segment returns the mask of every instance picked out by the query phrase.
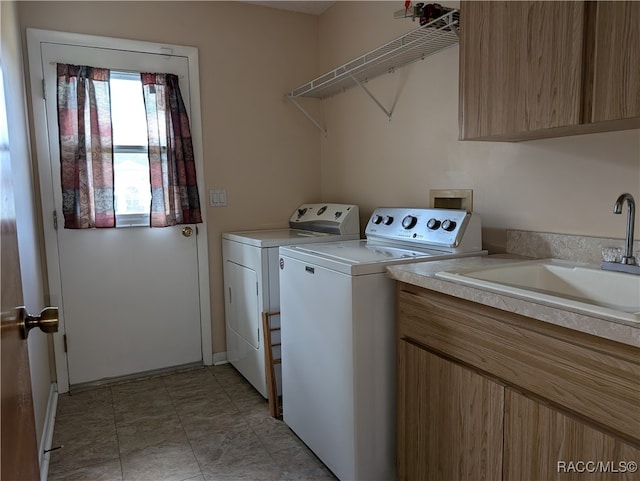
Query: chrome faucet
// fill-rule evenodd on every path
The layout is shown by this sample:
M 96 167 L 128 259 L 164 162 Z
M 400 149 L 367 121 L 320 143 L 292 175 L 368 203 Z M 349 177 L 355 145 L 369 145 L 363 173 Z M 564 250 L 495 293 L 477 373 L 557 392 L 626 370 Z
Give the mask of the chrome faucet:
M 621 214 L 624 202 L 626 201 L 628 206 L 627 213 L 627 222 L 625 244 L 625 252 L 621 260 L 621 264 L 635 265 L 636 261 L 633 252 L 633 242 L 635 213 L 635 202 L 633 197 L 629 193 L 624 193 L 618 197 L 614 205 L 614 209 L 613 210 L 614 214 Z

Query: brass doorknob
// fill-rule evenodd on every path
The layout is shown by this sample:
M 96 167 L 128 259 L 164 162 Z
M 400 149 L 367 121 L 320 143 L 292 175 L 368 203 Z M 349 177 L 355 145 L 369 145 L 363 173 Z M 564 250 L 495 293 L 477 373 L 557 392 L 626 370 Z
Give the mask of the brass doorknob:
M 182 232 L 183 236 L 188 237 L 189 237 L 193 234 L 193 230 L 191 227 L 187 226 L 182 229 Z
M 54 333 L 58 331 L 59 326 L 58 307 L 47 307 L 43 309 L 38 316 L 29 315 L 25 307 L 18 308 L 19 314 L 19 327 L 20 327 L 23 339 L 27 339 L 29 331 L 38 326 L 44 333 Z

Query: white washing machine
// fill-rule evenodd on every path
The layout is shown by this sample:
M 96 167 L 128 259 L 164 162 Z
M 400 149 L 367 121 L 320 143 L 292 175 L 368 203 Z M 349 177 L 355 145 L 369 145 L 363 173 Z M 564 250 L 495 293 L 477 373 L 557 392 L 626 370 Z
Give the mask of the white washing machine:
M 428 261 L 455 257 L 485 255 L 482 246 L 480 216 L 465 211 L 433 209 L 380 208 L 375 210 L 366 227 L 367 240 L 280 247 L 280 279 L 281 299 L 283 420 L 331 470 L 342 481 L 388 481 L 396 479 L 395 424 L 395 284 L 386 274 L 386 267 L 393 264 Z
M 278 312 L 280 305 L 278 266 L 278 250 L 280 246 L 354 239 L 360 239 L 359 212 L 357 206 L 342 204 L 302 204 L 292 215 L 289 221 L 290 228 L 224 233 L 222 237 L 227 359 L 256 389 L 263 397 L 267 398 L 265 367 L 265 358 L 262 329 L 262 312 Z M 279 318 L 274 315 L 271 325 L 278 326 Z M 280 343 L 275 331 L 273 343 Z M 280 371 L 276 369 L 276 377 L 280 383 Z

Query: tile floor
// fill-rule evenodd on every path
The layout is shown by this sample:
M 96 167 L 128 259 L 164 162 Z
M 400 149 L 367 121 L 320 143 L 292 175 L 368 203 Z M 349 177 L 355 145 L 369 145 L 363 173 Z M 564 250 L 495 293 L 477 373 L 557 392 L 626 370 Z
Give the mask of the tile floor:
M 336 479 L 331 473 L 295 435 L 284 423 L 269 416 L 267 402 L 229 365 L 221 365 L 87 390 L 59 397 L 58 408 L 52 446 L 65 445 L 50 454 L 49 481 L 56 481 L 286 481 L 327 481 Z

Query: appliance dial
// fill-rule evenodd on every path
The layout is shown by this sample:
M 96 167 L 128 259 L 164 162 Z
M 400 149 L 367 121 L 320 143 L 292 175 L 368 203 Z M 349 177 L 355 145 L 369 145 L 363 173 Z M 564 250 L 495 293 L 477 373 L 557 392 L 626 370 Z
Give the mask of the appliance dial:
M 434 218 L 431 218 L 427 223 L 427 227 L 431 230 L 436 230 L 440 227 L 441 223 L 440 221 Z
M 456 222 L 452 220 L 446 219 L 448 220 L 443 221 L 442 226 L 443 229 L 450 232 L 454 230 L 456 226 Z
M 342 212 L 341 211 L 337 211 L 334 215 L 334 218 L 337 219 L 341 217 L 342 216 Z
M 388 216 L 388 215 L 383 218 L 383 223 L 386 225 L 391 225 L 393 222 L 394 218 L 392 216 Z
M 374 215 L 372 219 L 372 223 L 377 225 L 381 223 L 382 221 L 382 216 L 381 216 L 377 214 L 375 215 Z
M 404 219 L 403 218 L 402 225 L 406 230 L 410 229 L 416 225 L 417 219 L 416 217 L 411 215 L 407 215 Z
M 303 209 L 298 209 L 298 218 L 304 216 L 307 211 L 307 208 L 301 208 Z

